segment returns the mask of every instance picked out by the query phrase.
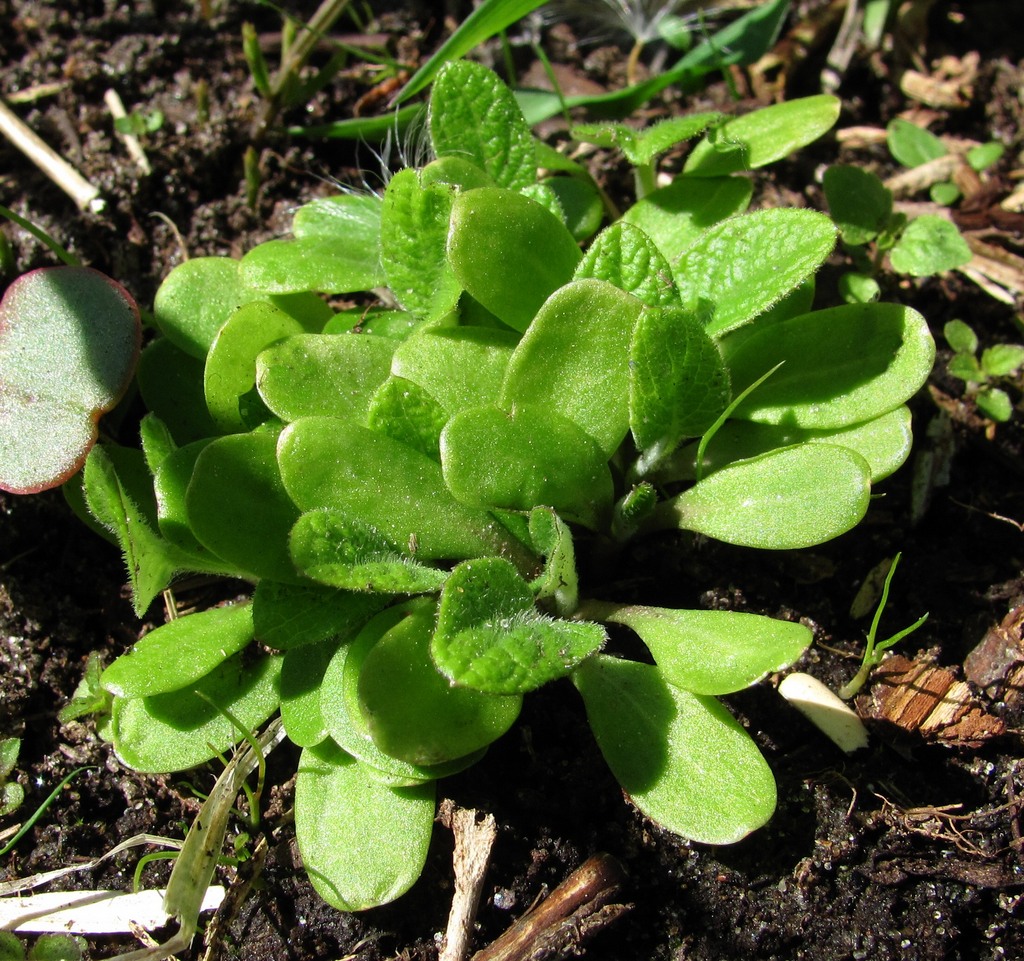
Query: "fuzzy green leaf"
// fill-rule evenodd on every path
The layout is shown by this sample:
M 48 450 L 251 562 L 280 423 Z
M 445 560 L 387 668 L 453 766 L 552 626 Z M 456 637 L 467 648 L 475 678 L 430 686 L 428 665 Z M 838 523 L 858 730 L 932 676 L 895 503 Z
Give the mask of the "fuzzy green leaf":
M 589 721 L 606 762 L 627 794 L 642 812 L 672 832 L 703 843 L 724 844 L 736 842 L 767 821 L 775 809 L 776 789 L 771 772 L 749 735 L 716 700 L 670 686 L 657 667 L 598 655 L 585 661 L 576 671 L 573 678 L 583 698 Z
M 517 189 L 536 181 L 536 158 L 533 136 L 511 92 L 492 71 L 475 62 L 466 60 L 448 63 L 438 73 L 431 95 L 429 118 L 431 140 L 437 157 L 456 156 L 468 160 L 487 173 L 498 186 Z
M 637 129 L 620 123 L 585 124 L 572 127 L 569 133 L 575 140 L 607 147 L 618 147 L 633 166 L 649 165 L 660 154 L 700 134 L 711 124 L 721 119 L 721 114 L 712 112 L 692 114 L 660 121 L 647 128 Z
M 501 558 L 484 558 L 462 563 L 453 570 L 441 594 L 436 627 L 430 649 L 435 665 L 453 684 L 495 694 L 520 694 L 569 674 L 573 667 L 602 647 L 607 637 L 600 625 L 589 622 L 556 620 L 536 612 L 532 590 L 509 562 Z
M 312 584 L 288 585 L 273 581 L 261 581 L 256 587 L 253 597 L 253 621 L 256 638 L 268 647 L 278 650 L 288 650 L 317 643 L 328 638 L 343 641 L 351 638 L 388 603 L 388 599 L 361 593 L 347 592 Z
M 376 390 L 370 400 L 365 424 L 372 430 L 399 442 L 435 460 L 440 462 L 439 441 L 440 435 L 449 417 L 448 411 L 426 390 L 417 384 L 401 377 L 391 376 Z
M 406 788 L 390 788 L 368 773 L 364 766 L 335 746 L 327 743 L 305 748 L 300 759 L 295 790 L 295 819 L 296 835 L 304 867 L 319 895 L 335 908 L 346 911 L 364 910 L 386 904 L 400 896 L 418 879 L 426 859 L 434 818 L 434 783 Z
M 669 263 L 651 239 L 641 229 L 621 220 L 601 232 L 587 250 L 574 275 L 574 279 L 595 278 L 608 282 L 634 296 L 645 304 L 656 307 L 678 304 L 678 297 Z
M 941 216 L 927 214 L 916 218 L 907 226 L 888 255 L 894 271 L 915 276 L 928 276 L 968 264 L 973 255 L 965 239 L 954 224 Z
M 539 602 L 550 599 L 556 613 L 563 617 L 572 616 L 578 605 L 578 578 L 575 561 L 575 553 L 571 530 L 552 508 L 538 506 L 529 514 L 529 535 L 536 551 L 545 558 L 544 569 L 532 586 Z

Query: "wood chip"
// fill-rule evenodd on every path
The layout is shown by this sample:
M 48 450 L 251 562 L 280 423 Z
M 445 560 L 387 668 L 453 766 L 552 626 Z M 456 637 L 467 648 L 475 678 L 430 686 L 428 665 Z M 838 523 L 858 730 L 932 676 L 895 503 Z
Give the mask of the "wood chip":
M 885 660 L 873 676 L 874 683 L 868 705 L 869 716 L 879 721 L 889 722 L 904 731 L 919 735 L 925 740 L 958 747 L 975 748 L 1006 732 L 1004 721 L 984 712 L 975 700 L 967 683 L 957 679 L 953 672 L 922 660 L 912 660 L 897 654 Z
M 1024 605 L 1013 608 L 1000 623 L 990 628 L 964 661 L 965 677 L 989 697 L 1004 699 L 1009 704 L 1019 702 L 1024 696 Z

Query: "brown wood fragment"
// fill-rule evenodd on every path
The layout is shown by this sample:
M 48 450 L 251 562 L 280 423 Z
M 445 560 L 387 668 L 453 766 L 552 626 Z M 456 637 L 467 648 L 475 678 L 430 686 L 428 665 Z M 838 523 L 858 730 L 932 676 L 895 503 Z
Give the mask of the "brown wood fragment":
M 889 885 L 902 883 L 910 876 L 953 880 L 980 888 L 997 889 L 1024 885 L 1024 878 L 998 864 L 990 862 L 979 863 L 962 859 L 943 859 L 936 861 L 922 859 L 901 858 L 877 862 L 869 872 L 872 880 L 878 883 Z
M 990 628 L 979 643 L 964 660 L 965 677 L 988 696 L 1002 699 L 1009 703 L 1014 703 L 1024 697 L 1024 604 L 1011 609 L 1001 623 Z
M 497 830 L 494 816 L 488 813 L 479 820 L 477 810 L 458 808 L 451 800 L 445 799 L 440 806 L 439 820 L 453 831 L 455 843 L 454 856 L 455 891 L 446 932 L 438 961 L 462 961 L 468 954 L 470 939 Z
M 486 948 L 474 955 L 472 961 L 548 961 L 568 953 L 577 953 L 579 945 L 628 911 L 632 905 L 616 903 L 615 899 L 624 884 L 624 874 L 620 865 L 612 856 L 601 853 L 593 856 L 574 872 L 545 900 L 517 921 L 500 937 Z
M 922 660 L 913 661 L 897 654 L 887 659 L 875 674 L 869 709 L 870 717 L 894 724 L 902 730 L 920 735 L 924 739 L 958 747 L 978 747 L 990 739 L 1006 733 L 1003 721 L 983 711 L 973 697 L 969 686 L 948 670 Z

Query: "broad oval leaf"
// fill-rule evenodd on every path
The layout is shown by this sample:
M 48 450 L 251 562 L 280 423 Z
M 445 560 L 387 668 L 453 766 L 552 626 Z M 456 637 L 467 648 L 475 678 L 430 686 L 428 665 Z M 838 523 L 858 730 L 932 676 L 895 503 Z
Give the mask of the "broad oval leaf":
M 346 911 L 361 911 L 389 903 L 405 892 L 419 877 L 425 862 L 434 821 L 434 783 L 393 789 L 371 775 L 364 766 L 330 742 L 304 749 L 299 764 L 295 790 L 295 828 L 303 865 L 319 895 L 335 908 Z
M 823 186 L 831 215 L 839 228 L 842 238 L 847 244 L 860 245 L 870 242 L 885 228 L 892 213 L 893 199 L 891 192 L 876 175 L 860 167 L 851 165 L 833 165 L 826 170 L 823 179 Z
M 532 590 L 509 562 L 501 558 L 483 558 L 463 563 L 454 568 L 441 594 L 436 627 L 429 651 L 437 667 L 453 684 L 495 694 L 523 694 L 548 682 L 568 675 L 573 667 L 602 647 L 607 635 L 597 623 L 553 619 L 536 611 Z
M 791 549 L 813 546 L 838 536 L 854 527 L 866 513 L 870 492 L 870 467 L 859 453 L 831 444 L 804 444 L 768 453 L 717 471 L 666 503 L 678 526 L 731 544 L 770 549 Z
M 519 189 L 536 181 L 536 156 L 532 134 L 512 93 L 492 70 L 472 61 L 462 60 L 448 63 L 439 71 L 432 90 L 429 114 L 430 136 L 437 157 L 453 156 L 468 160 L 487 173 L 498 186 Z
M 746 688 L 771 673 L 790 666 L 813 640 L 812 632 L 804 625 L 747 613 L 728 611 L 679 610 L 629 605 L 608 605 L 606 611 L 596 604 L 586 612 L 602 620 L 625 625 L 637 633 L 651 652 L 664 679 L 673 686 L 696 694 L 723 695 Z
M 715 698 L 694 694 L 668 684 L 658 667 L 599 655 L 584 661 L 574 673 L 574 681 L 583 698 L 589 722 L 605 760 L 629 797 L 643 813 L 667 829 L 692 840 L 713 844 L 735 843 L 768 821 L 776 806 L 776 786 L 771 771 L 748 734 Z
M 811 210 L 791 208 L 772 208 L 738 216 L 712 227 L 686 249 L 675 266 L 675 278 L 683 304 L 711 305 L 713 312 L 707 326 L 708 333 L 716 337 L 752 321 L 813 274 L 834 248 L 837 230 L 829 217 Z
M 592 528 L 599 527 L 610 510 L 613 488 L 607 457 L 593 438 L 575 423 L 547 407 L 518 403 L 511 413 L 491 406 L 464 410 L 450 420 L 441 435 L 441 460 L 445 485 L 459 501 L 472 507 L 528 511 L 538 506 L 551 506 L 561 515 Z
M 176 442 L 181 445 L 219 435 L 220 431 L 206 408 L 204 389 L 204 361 L 181 350 L 166 337 L 157 337 L 146 346 L 140 356 L 137 374 L 139 390 L 147 409 L 158 417 L 167 426 Z
M 138 698 L 182 689 L 203 677 L 229 657 L 243 650 L 254 638 L 251 604 L 233 606 L 211 609 L 177 618 L 157 628 L 138 641 L 130 651 L 117 658 L 102 674 L 101 681 L 104 688 L 119 697 Z
M 281 712 L 282 723 L 290 741 L 300 747 L 310 747 L 321 743 L 330 735 L 321 709 L 320 690 L 324 674 L 338 646 L 338 642 L 334 638 L 286 651 L 283 657 L 280 682 Z
M 570 280 L 581 256 L 575 238 L 559 219 L 540 204 L 514 191 L 500 188 L 483 188 L 461 192 L 454 200 L 448 244 L 448 256 L 461 285 L 488 310 L 515 330 L 524 331 L 549 295 Z
M 613 455 L 629 430 L 629 352 L 634 327 L 643 307 L 638 299 L 602 280 L 586 279 L 571 281 L 548 298 L 511 356 L 500 398 L 499 405 L 514 412 L 522 405 L 540 406 L 575 423 L 596 441 L 607 459 Z
M 697 144 L 684 164 L 684 173 L 694 176 L 718 176 L 758 168 L 785 157 L 817 139 L 833 127 L 839 116 L 842 102 L 832 95 L 816 95 L 775 104 L 726 121 L 713 128 L 705 138 Z
M 666 306 L 679 303 L 669 263 L 655 244 L 641 229 L 621 220 L 603 230 L 593 241 L 576 270 L 573 279 L 592 278 L 603 280 L 631 294 L 649 306 Z
M 97 420 L 119 401 L 131 379 L 139 354 L 141 331 L 138 308 L 125 289 L 96 270 L 77 267 L 53 267 L 34 270 L 12 281 L 0 303 L 0 489 L 15 493 L 33 493 L 60 485 L 81 468 L 97 437 Z
M 737 394 L 780 362 L 782 366 L 744 399 L 732 416 L 739 418 L 813 429 L 832 429 L 866 421 L 902 405 L 924 384 L 934 364 L 935 346 L 925 319 L 913 309 L 894 303 L 845 305 L 784 320 L 760 330 L 756 326 L 723 339 L 721 346 Z
M 923 215 L 914 219 L 904 230 L 893 248 L 889 251 L 889 259 L 893 270 L 915 276 L 928 276 L 963 266 L 971 261 L 973 255 L 970 247 L 954 223 L 938 215 Z
M 413 381 L 392 375 L 378 388 L 370 399 L 366 419 L 366 426 L 423 454 L 436 461 L 440 462 L 439 441 L 440 435 L 449 417 L 449 413 L 431 393 Z

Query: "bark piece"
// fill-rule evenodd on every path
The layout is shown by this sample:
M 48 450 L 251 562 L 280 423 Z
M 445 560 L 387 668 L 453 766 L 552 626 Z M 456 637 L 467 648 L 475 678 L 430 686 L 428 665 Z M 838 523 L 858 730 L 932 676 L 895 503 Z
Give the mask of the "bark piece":
M 990 628 L 964 661 L 965 677 L 989 697 L 1004 699 L 1009 704 L 1018 703 L 1024 696 L 1024 605 L 1019 605 L 1010 611 L 1001 623 Z

